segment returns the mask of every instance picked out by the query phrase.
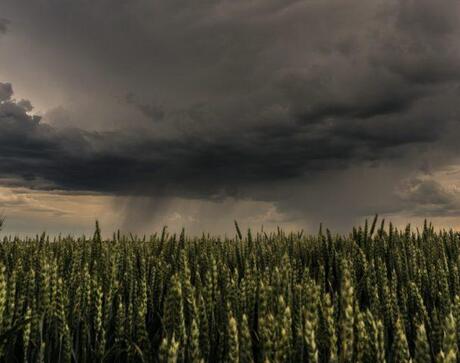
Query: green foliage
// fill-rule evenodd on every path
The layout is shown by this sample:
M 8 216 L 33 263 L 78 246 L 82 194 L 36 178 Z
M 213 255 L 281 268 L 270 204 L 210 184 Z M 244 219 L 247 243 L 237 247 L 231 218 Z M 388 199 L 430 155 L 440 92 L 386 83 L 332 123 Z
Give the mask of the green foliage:
M 180 235 L 170 235 L 166 230 L 149 238 L 116 234 L 112 240 L 104 240 L 98 224 L 92 238 L 58 238 L 51 240 L 44 234 L 33 239 L 5 238 L 0 246 L 0 362 L 211 362 L 288 362 L 292 363 L 399 362 L 458 362 L 460 335 L 460 234 L 453 231 L 436 231 L 426 223 L 422 231 L 407 229 L 400 231 L 391 225 L 386 229 L 375 220 L 371 224 L 356 228 L 347 236 L 334 236 L 328 231 L 309 236 L 302 233 L 286 233 L 279 229 L 274 233 L 242 233 L 236 222 L 236 236 L 232 239 L 214 237 L 188 238 L 183 231 Z

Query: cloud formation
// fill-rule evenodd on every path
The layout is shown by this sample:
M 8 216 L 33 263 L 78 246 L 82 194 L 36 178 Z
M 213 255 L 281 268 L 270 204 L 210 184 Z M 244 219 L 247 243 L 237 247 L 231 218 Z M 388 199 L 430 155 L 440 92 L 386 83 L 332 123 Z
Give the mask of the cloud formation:
M 62 100 L 40 118 L 33 116 L 31 102 L 14 99 L 11 83 L 0 83 L 0 177 L 9 185 L 115 195 L 220 200 L 231 198 L 270 201 L 291 217 L 317 219 L 332 211 L 321 207 L 322 200 L 343 205 L 357 201 L 348 215 L 359 216 L 381 211 L 400 211 L 430 204 L 430 199 L 419 199 L 422 192 L 437 199 L 442 193 L 432 185 L 419 186 L 403 198 L 395 193 L 408 179 L 416 178 L 425 164 L 436 170 L 456 161 L 460 88 L 459 1 L 452 0 L 365 1 L 310 0 L 270 1 L 199 1 L 187 5 L 179 1 L 83 1 L 42 1 L 6 0 L 0 5 L 0 10 L 27 34 L 27 42 L 10 30 L 15 42 L 8 43 L 0 74 L 12 75 L 7 81 L 30 91 L 30 99 Z M 369 205 L 357 194 L 373 195 L 368 183 L 376 186 L 375 193 L 387 196 Z M 18 56 L 31 60 L 27 67 L 16 61 Z M 455 210 L 446 201 L 441 208 Z M 57 97 L 50 85 L 60 90 Z M 394 202 L 392 207 L 384 199 Z
M 437 217 L 456 216 L 460 215 L 460 189 L 455 185 L 448 186 L 431 177 L 424 176 L 411 178 L 402 183 L 399 192 L 403 209 L 405 208 L 410 215 L 428 217 Z
M 40 118 L 29 114 L 31 107 L 30 102 L 23 100 L 19 101 L 13 100 L 11 84 L 0 84 L 3 96 L 0 106 L 0 155 L 1 177 L 13 179 L 33 187 L 120 194 L 161 195 L 204 198 L 235 197 L 251 197 L 246 194 L 249 187 L 304 178 L 326 170 L 342 169 L 358 163 L 367 163 L 394 157 L 396 148 L 404 153 L 405 148 L 420 146 L 437 141 L 438 137 L 423 121 L 413 122 L 384 117 L 366 124 L 359 120 L 342 120 L 310 124 L 293 122 L 269 127 L 259 125 L 248 128 L 242 133 L 224 134 L 211 137 L 203 135 L 183 135 L 172 137 L 160 137 L 145 130 L 129 129 L 107 132 L 86 131 L 76 128 L 56 128 L 40 122 Z M 395 138 L 393 132 L 395 127 L 400 128 Z

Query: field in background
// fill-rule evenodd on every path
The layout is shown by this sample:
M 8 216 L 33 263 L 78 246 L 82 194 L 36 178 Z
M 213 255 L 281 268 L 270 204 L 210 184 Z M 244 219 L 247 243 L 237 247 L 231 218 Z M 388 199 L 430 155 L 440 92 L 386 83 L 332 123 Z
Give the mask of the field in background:
M 166 231 L 147 239 L 116 235 L 110 240 L 102 240 L 99 227 L 91 239 L 61 238 L 51 242 L 45 235 L 26 241 L 6 238 L 0 245 L 0 356 L 2 361 L 55 362 L 385 362 L 457 362 L 460 326 L 459 233 L 452 231 L 437 232 L 428 224 L 421 231 L 409 229 L 400 231 L 375 221 L 371 225 L 355 229 L 347 236 L 334 236 L 326 230 L 310 237 L 299 233 L 286 234 L 281 230 L 272 234 L 246 232 L 244 237 L 237 225 L 235 239 L 222 239 L 206 236 L 190 239 L 184 235 L 169 235 Z

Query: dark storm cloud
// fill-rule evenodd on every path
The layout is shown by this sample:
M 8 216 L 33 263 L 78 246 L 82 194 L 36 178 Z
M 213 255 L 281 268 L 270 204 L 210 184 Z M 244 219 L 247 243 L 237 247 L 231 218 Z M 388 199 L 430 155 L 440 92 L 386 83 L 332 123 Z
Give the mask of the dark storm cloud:
M 390 186 L 394 187 L 422 164 L 430 162 L 430 149 L 440 154 L 434 168 L 452 161 L 458 152 L 457 140 L 459 136 L 460 43 L 459 4 L 456 0 L 357 1 L 218 1 L 202 0 L 187 4 L 182 1 L 51 1 L 4 0 L 0 9 L 28 35 L 25 49 L 32 49 L 29 68 L 17 71 L 24 83 L 23 71 L 47 74 L 71 102 L 48 113 L 48 124 L 32 117 L 30 102 L 12 100 L 11 86 L 3 83 L 0 88 L 0 168 L 3 179 L 35 187 L 119 194 L 164 195 L 209 198 L 232 196 L 275 201 L 285 210 L 302 208 L 293 200 L 285 197 L 293 184 L 303 184 L 324 174 L 330 181 L 343 170 L 404 159 L 406 168 L 391 173 Z M 304 193 L 310 212 L 316 210 L 320 200 L 299 189 L 298 195 Z M 318 181 L 316 194 L 328 193 L 333 187 L 326 189 Z M 285 189 L 275 195 L 272 184 L 283 184 Z M 15 58 L 11 56 L 9 69 L 15 70 Z M 406 198 L 406 203 L 418 204 L 415 198 Z M 370 209 L 357 207 L 356 214 Z M 436 189 L 423 189 L 434 196 Z M 338 194 L 336 200 L 349 201 Z
M 408 130 L 402 130 L 396 139 L 390 136 L 396 120 L 374 120 L 375 124 L 366 125 L 355 122 L 347 122 L 347 127 L 343 130 L 341 123 L 305 125 L 294 123 L 269 127 L 255 126 L 240 134 L 228 134 L 211 138 L 196 135 L 170 139 L 158 137 L 143 130 L 121 130 L 113 132 L 90 132 L 75 128 L 56 129 L 40 122 L 39 117 L 29 116 L 30 103 L 26 101 L 15 102 L 9 92 L 0 105 L 0 162 L 1 178 L 19 180 L 32 187 L 39 187 L 46 181 L 48 187 L 72 191 L 84 191 L 121 194 L 163 195 L 214 198 L 244 193 L 248 185 L 269 183 L 307 176 L 320 171 L 346 167 L 351 164 L 385 158 L 388 151 L 395 147 L 403 147 L 413 143 L 422 144 L 435 141 L 434 133 L 427 133 L 423 124 L 408 124 Z M 11 89 L 4 84 L 2 88 Z

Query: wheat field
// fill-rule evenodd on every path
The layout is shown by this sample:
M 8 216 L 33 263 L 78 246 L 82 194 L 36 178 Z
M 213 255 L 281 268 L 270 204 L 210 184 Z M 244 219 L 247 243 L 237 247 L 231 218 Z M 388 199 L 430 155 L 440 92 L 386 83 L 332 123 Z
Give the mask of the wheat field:
M 348 235 L 334 235 L 326 229 L 312 235 L 279 231 L 272 233 L 242 233 L 237 224 L 235 238 L 221 238 L 204 235 L 200 238 L 169 234 L 165 230 L 148 238 L 116 234 L 109 240 L 102 239 L 99 225 L 91 238 L 60 237 L 52 240 L 44 234 L 33 239 L 4 238 L 0 246 L 0 358 L 4 362 L 317 362 L 456 362 L 460 335 L 460 234 L 451 230 L 437 232 L 427 223 L 419 230 L 399 230 L 374 218 L 374 222 L 355 229 Z

